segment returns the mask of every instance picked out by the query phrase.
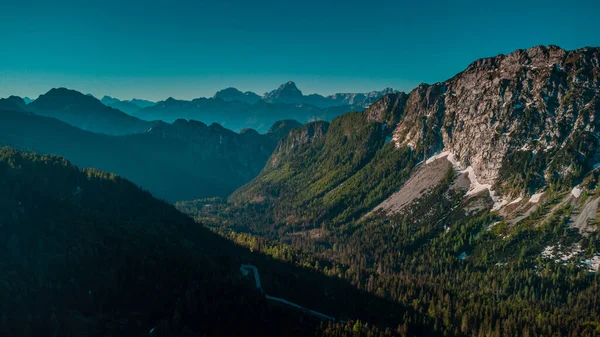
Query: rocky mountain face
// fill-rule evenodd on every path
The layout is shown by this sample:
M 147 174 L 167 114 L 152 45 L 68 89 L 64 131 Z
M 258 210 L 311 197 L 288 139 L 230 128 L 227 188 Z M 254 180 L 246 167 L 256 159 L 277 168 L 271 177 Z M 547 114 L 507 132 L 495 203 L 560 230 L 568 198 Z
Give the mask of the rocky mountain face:
M 327 96 L 316 94 L 305 95 L 299 90 L 294 82 L 288 81 L 277 89 L 263 95 L 262 99 L 267 102 L 272 103 L 299 104 L 308 104 L 316 106 L 320 108 L 327 108 L 337 106 L 351 106 L 356 107 L 356 110 L 362 110 L 382 97 L 388 94 L 397 93 L 395 89 L 387 88 L 381 91 L 374 91 L 367 93 L 338 93 Z
M 359 105 L 365 107 L 369 106 L 384 96 L 390 94 L 398 93 L 398 91 L 391 88 L 385 88 L 384 90 L 378 91 L 373 91 L 366 93 L 337 93 L 323 98 L 319 106 L 349 105 Z M 313 95 L 309 95 L 311 96 L 319 99 Z
M 270 209 L 273 216 L 269 221 L 308 226 L 323 222 L 343 223 L 353 217 L 363 216 L 400 189 L 414 173 L 426 178 L 412 178 L 410 191 L 404 191 L 414 202 L 436 186 L 417 182 L 445 181 L 444 172 L 433 173 L 431 167 L 453 167 L 457 172 L 457 181 L 452 191 L 462 190 L 466 199 L 472 199 L 472 204 L 464 207 L 472 211 L 497 210 L 519 198 L 524 199 L 551 188 L 571 189 L 584 181 L 588 186 L 600 161 L 598 121 L 600 114 L 600 48 L 594 48 L 566 51 L 554 46 L 540 46 L 473 62 L 466 70 L 446 81 L 430 85 L 422 84 L 409 93 L 394 93 L 386 95 L 361 113 L 346 114 L 335 119 L 331 124 L 309 124 L 293 132 L 281 141 L 260 175 L 232 195 L 230 202 L 240 205 L 255 201 Z M 386 210 L 400 209 L 391 199 L 379 207 Z M 437 158 L 450 164 L 429 166 L 429 162 Z M 423 166 L 418 172 L 412 172 L 416 166 Z M 418 162 L 428 160 L 427 166 Z
M 463 169 L 471 166 L 480 183 L 495 185 L 509 194 L 521 192 L 524 186 L 529 194 L 554 179 L 563 178 L 576 180 L 581 177 L 581 173 L 592 169 L 598 160 L 598 119 L 600 112 L 600 49 L 588 48 L 572 51 L 566 51 L 554 46 L 540 46 L 526 50 L 519 50 L 512 53 L 476 61 L 464 71 L 446 82 L 420 86 L 410 94 L 404 106 L 403 117 L 394 132 L 394 140 L 398 146 L 410 146 L 428 156 L 441 151 L 450 151 Z M 525 161 L 541 171 L 528 171 L 529 177 L 518 177 L 519 172 L 505 172 L 523 152 L 532 158 Z
M 259 175 L 225 200 L 207 206 L 201 201 L 180 208 L 217 228 L 249 233 L 326 258 L 330 263 L 323 271 L 345 264 L 365 276 L 356 280 L 357 286 L 388 299 L 396 300 L 431 318 L 430 326 L 462 327 L 447 335 L 486 335 L 519 336 L 529 334 L 555 333 L 593 336 L 598 331 L 595 323 L 589 330 L 583 322 L 597 322 L 599 309 L 587 299 L 598 297 L 600 262 L 600 155 L 598 121 L 600 114 L 600 48 L 587 48 L 571 51 L 542 46 L 477 61 L 449 80 L 431 85 L 422 84 L 409 93 L 389 93 L 363 111 L 344 114 L 329 122 L 308 123 L 282 139 Z M 459 307 L 479 308 L 471 312 L 452 317 Z M 557 324 L 556 319 L 572 317 Z M 490 286 L 480 287 L 483 279 Z M 277 251 L 270 246 L 263 251 Z
M 144 132 L 156 123 L 153 122 L 147 122 L 131 116 L 119 110 L 108 107 L 92 96 L 85 95 L 77 91 L 64 88 L 51 89 L 51 90 L 34 101 L 27 105 L 27 110 L 41 116 L 52 117 L 60 120 L 84 130 L 111 135 L 120 135 Z
M 280 87 L 268 93 L 264 94 L 262 98 L 265 102 L 272 103 L 297 104 L 300 104 L 304 102 L 304 96 L 300 90 L 299 90 L 294 82 L 288 81 L 280 86 Z

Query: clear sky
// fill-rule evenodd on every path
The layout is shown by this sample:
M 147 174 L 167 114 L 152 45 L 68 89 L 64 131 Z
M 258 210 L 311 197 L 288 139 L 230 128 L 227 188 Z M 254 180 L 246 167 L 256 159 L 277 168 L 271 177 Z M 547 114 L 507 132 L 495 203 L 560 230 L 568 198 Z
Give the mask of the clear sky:
M 133 97 L 159 100 L 170 96 L 188 99 L 201 96 L 211 96 L 216 90 L 231 86 L 260 93 L 273 89 L 285 81 L 293 80 L 304 93 L 362 92 L 389 87 L 408 91 L 419 83 L 443 81 L 463 69 L 475 59 L 542 44 L 555 44 L 567 49 L 600 45 L 600 0 L 541 1 L 513 0 L 396 1 L 264 0 L 203 0 L 189 1 L 171 0 L 119 1 L 3 0 L 0 15 L 0 98 L 14 94 L 35 98 L 53 87 L 63 86 L 99 96 L 106 94 L 124 99 Z

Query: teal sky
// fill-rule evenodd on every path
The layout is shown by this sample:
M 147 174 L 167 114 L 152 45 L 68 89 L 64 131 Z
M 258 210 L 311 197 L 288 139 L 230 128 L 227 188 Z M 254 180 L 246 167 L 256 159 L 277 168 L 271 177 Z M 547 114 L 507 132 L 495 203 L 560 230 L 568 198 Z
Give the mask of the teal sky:
M 600 45 L 600 31 L 598 24 L 599 0 L 560 1 L 387 1 L 338 1 L 318 0 L 296 1 L 204 0 L 192 1 L 59 1 L 4 1 L 0 16 L 0 98 L 13 94 L 35 98 L 53 87 L 63 86 L 99 96 L 106 94 L 124 99 L 132 97 L 159 100 L 170 96 L 187 99 L 214 94 L 216 90 L 230 86 L 262 93 L 292 79 L 304 93 L 360 92 L 390 87 L 408 91 L 421 82 L 431 83 L 448 79 L 476 59 L 542 44 L 555 44 L 567 49 Z

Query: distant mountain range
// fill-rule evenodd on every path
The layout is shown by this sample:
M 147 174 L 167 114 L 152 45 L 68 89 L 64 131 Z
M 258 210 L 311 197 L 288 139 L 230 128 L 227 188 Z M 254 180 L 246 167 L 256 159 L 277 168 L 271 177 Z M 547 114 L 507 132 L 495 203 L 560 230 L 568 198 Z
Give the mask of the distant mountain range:
M 51 117 L 55 118 L 84 130 L 111 135 L 119 135 L 143 132 L 150 128 L 155 123 L 144 121 L 113 108 L 108 107 L 92 96 L 85 95 L 77 91 L 64 88 L 52 89 L 27 105 L 26 110 L 42 116 Z
M 202 122 L 178 120 L 171 124 L 156 122 L 144 132 L 120 136 L 100 134 L 86 131 L 58 120 L 17 109 L 4 109 L 0 101 L 0 145 L 8 145 L 41 153 L 62 155 L 81 167 L 92 167 L 119 174 L 131 180 L 160 198 L 171 201 L 216 196 L 226 196 L 236 188 L 256 176 L 276 146 L 278 140 L 300 124 L 293 121 L 283 121 L 274 125 L 272 132 L 262 135 L 253 130 L 245 130 L 239 134 L 215 124 L 208 126 Z
M 302 104 L 269 103 L 260 100 L 253 104 L 240 101 L 224 101 L 218 98 L 200 98 L 189 101 L 170 98 L 164 101 L 159 102 L 154 106 L 142 109 L 133 115 L 143 120 L 161 120 L 169 123 L 181 118 L 191 120 L 197 120 L 209 123 L 217 123 L 235 131 L 239 131 L 245 128 L 252 128 L 261 133 L 266 132 L 273 123 L 281 119 L 292 119 L 304 123 L 313 120 L 330 120 L 348 111 L 361 110 L 361 107 L 347 106 L 340 106 L 322 109 L 312 105 Z
M 316 94 L 305 95 L 299 90 L 294 82 L 288 81 L 277 89 L 263 95 L 262 98 L 265 102 L 272 103 L 299 104 L 309 104 L 321 108 L 326 108 L 338 106 L 351 106 L 363 109 L 369 106 L 383 96 L 389 94 L 399 92 L 391 88 L 386 88 L 381 91 L 374 91 L 366 93 L 338 93 L 327 96 Z
M 157 103 L 146 100 L 139 99 L 125 100 L 121 100 L 108 96 L 104 96 L 100 101 L 107 106 L 120 110 L 126 113 L 131 115 L 143 108 L 149 107 L 154 105 Z
M 290 81 L 283 84 L 278 88 L 261 96 L 251 91 L 244 92 L 232 87 L 220 90 L 210 98 L 203 97 L 190 100 L 182 100 L 171 98 L 157 102 L 140 99 L 121 100 L 107 95 L 99 100 L 91 94 L 85 94 L 64 88 L 54 88 L 34 101 L 26 97 L 20 99 L 24 104 L 23 110 L 50 117 L 54 117 L 85 130 L 113 135 L 128 134 L 142 132 L 149 128 L 158 120 L 171 123 L 178 119 L 197 120 L 207 124 L 216 123 L 238 132 L 246 128 L 252 128 L 263 134 L 278 120 L 289 119 L 305 123 L 315 120 L 323 120 L 330 121 L 341 114 L 352 111 L 361 111 L 383 96 L 397 91 L 391 88 L 365 93 L 339 93 L 327 96 L 316 94 L 305 95 L 299 90 L 294 82 Z
M 212 97 L 215 99 L 220 99 L 227 102 L 239 101 L 244 103 L 253 104 L 261 100 L 261 96 L 253 92 L 248 91 L 246 92 L 242 92 L 235 88 L 231 87 L 219 91 Z
M 246 128 L 253 128 L 260 132 L 266 132 L 275 121 L 282 119 L 293 119 L 303 123 L 315 120 L 324 120 L 329 121 L 346 112 L 363 110 L 383 95 L 397 92 L 389 88 L 368 93 L 343 93 L 327 96 L 322 96 L 317 94 L 303 95 L 294 82 L 290 81 L 282 85 L 277 89 L 260 96 L 252 92 L 242 92 L 234 88 L 229 88 L 219 91 L 211 98 L 198 98 L 190 101 L 171 98 L 157 103 L 155 105 L 138 110 L 132 115 L 145 120 L 159 120 L 170 122 L 180 118 L 200 120 L 207 123 L 215 122 L 236 131 Z
M 362 109 L 361 105 L 344 105 L 321 108 L 307 103 L 292 103 L 291 97 L 315 100 L 315 95 L 303 96 L 293 82 L 288 82 L 262 98 L 250 92 L 243 93 L 233 88 L 224 89 L 211 98 L 201 98 L 190 101 L 170 99 L 156 103 L 137 99 L 125 101 L 106 96 L 100 101 L 92 95 L 65 88 L 52 89 L 28 104 L 23 98 L 13 96 L 0 100 L 0 143 L 38 152 L 61 155 L 81 166 L 98 168 L 124 176 L 161 198 L 171 201 L 216 196 L 226 196 L 258 174 L 282 137 L 286 137 L 290 131 L 311 120 L 330 120 L 348 111 Z M 131 107 L 131 111 L 144 106 L 133 114 L 143 118 L 132 116 L 115 107 Z M 364 97 L 376 97 L 378 94 L 361 94 L 361 104 L 367 104 Z M 339 98 L 339 102 L 358 102 Z M 238 134 L 230 129 L 240 130 Z M 216 119 L 223 124 L 212 122 Z

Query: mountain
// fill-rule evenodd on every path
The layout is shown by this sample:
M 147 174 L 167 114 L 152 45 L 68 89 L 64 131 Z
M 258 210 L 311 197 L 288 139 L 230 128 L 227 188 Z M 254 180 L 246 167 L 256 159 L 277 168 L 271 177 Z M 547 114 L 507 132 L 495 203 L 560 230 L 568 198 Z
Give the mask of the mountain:
M 107 106 L 121 102 L 119 99 L 115 98 L 114 98 L 110 96 L 105 95 L 101 100 L 101 102 Z
M 11 96 L 9 97 L 0 99 L 0 110 L 4 110 L 23 111 L 26 109 L 26 102 L 21 98 L 17 96 Z
M 343 105 L 361 105 L 367 107 L 371 104 L 378 100 L 382 97 L 389 94 L 397 93 L 397 91 L 391 88 L 386 88 L 381 91 L 373 91 L 366 93 L 338 93 L 328 96 L 324 97 L 323 103 L 314 105 L 323 107 Z M 315 97 L 319 100 L 318 95 L 313 94 L 306 97 Z
M 301 128 L 302 124 L 294 120 L 282 120 L 274 123 L 268 131 L 267 134 L 278 141 L 283 138 L 287 136 L 290 132 L 290 131 L 294 129 Z
M 395 89 L 387 88 L 381 91 L 374 91 L 367 93 L 338 93 L 327 96 L 316 94 L 305 95 L 299 90 L 294 82 L 290 81 L 281 86 L 277 89 L 265 94 L 262 99 L 269 103 L 300 104 L 306 104 L 313 105 L 320 108 L 327 108 L 339 106 L 351 106 L 359 108 L 361 110 L 365 108 L 387 94 L 397 93 Z
M 137 99 L 127 100 L 123 101 L 109 96 L 105 96 L 100 100 L 105 105 L 124 112 L 130 115 L 132 115 L 142 108 L 152 106 L 156 103 L 145 100 L 141 100 Z
M 278 88 L 270 92 L 265 94 L 262 98 L 265 102 L 270 103 L 298 104 L 304 103 L 304 97 L 301 91 L 297 87 L 295 83 L 291 81 L 289 81 L 283 84 Z
M 329 120 L 345 112 L 352 111 L 355 107 L 343 106 L 322 109 L 311 105 L 301 104 L 296 105 L 279 103 L 270 103 L 260 100 L 253 104 L 246 103 L 240 100 L 226 101 L 219 98 L 200 98 L 189 101 L 168 98 L 167 100 L 159 102 L 154 106 L 142 109 L 135 113 L 136 117 L 147 120 L 159 120 L 171 122 L 180 118 L 198 120 L 207 123 L 217 123 L 235 131 L 250 128 L 254 129 L 261 133 L 266 132 L 276 121 L 285 119 L 294 120 L 305 123 L 311 120 L 322 119 Z
M 335 189 L 373 165 L 379 165 L 380 156 L 387 152 L 385 159 L 408 157 L 412 163 L 439 153 L 449 153 L 457 169 L 470 172 L 469 179 L 488 191 L 495 203 L 509 202 L 521 195 L 530 195 L 558 183 L 573 187 L 600 162 L 600 156 L 598 152 L 596 115 L 600 110 L 598 48 L 587 48 L 568 52 L 554 46 L 545 47 L 541 46 L 474 62 L 466 70 L 447 81 L 431 85 L 423 84 L 408 94 L 390 94 L 369 107 L 365 112 L 346 114 L 337 118 L 322 132 L 312 131 L 316 124 L 308 125 L 281 141 L 261 175 L 234 195 L 233 200 L 256 192 L 264 198 L 269 194 L 263 190 L 271 183 L 262 179 L 273 176 L 272 171 L 301 167 L 307 151 L 317 159 L 311 166 L 291 175 L 304 176 L 304 186 L 315 185 L 310 194 L 292 194 L 302 203 L 321 198 L 329 200 L 349 187 Z M 347 213 L 348 199 L 340 205 L 333 203 L 326 216 Z M 399 169 L 410 170 L 404 158 Z M 370 204 L 356 214 L 366 211 L 375 204 Z M 366 193 L 370 189 L 362 188 L 358 193 Z M 290 161 L 290 166 L 278 164 Z M 282 205 L 294 207 L 288 201 Z M 385 193 L 374 200 L 380 199 L 390 192 Z
M 24 98 L 23 96 L 23 101 L 27 104 L 31 103 L 33 100 L 30 98 L 26 96 Z
M 334 118 L 346 112 L 353 111 L 362 111 L 370 104 L 387 93 L 397 92 L 389 88 L 382 91 L 363 94 L 337 94 L 325 97 L 315 94 L 304 96 L 293 81 L 289 81 L 277 89 L 265 94 L 262 98 L 251 92 L 242 92 L 234 88 L 229 88 L 219 91 L 211 98 L 199 98 L 189 101 L 170 98 L 153 106 L 139 110 L 133 115 L 139 118 L 147 120 L 159 120 L 171 122 L 179 118 L 199 120 L 208 123 L 218 123 L 235 131 L 241 130 L 245 128 L 252 128 L 262 133 L 266 132 L 271 125 L 279 120 L 290 119 L 305 123 L 315 120 L 323 120 L 330 121 Z
M 143 133 L 124 136 L 112 136 L 85 131 L 69 125 L 58 120 L 20 111 L 0 111 L 0 143 L 43 153 L 57 154 L 65 157 L 80 166 L 97 168 L 116 173 L 131 180 L 161 198 L 172 201 L 218 196 L 225 197 L 232 191 L 256 176 L 277 144 L 278 138 L 271 134 L 261 135 L 255 132 L 235 133 L 216 124 L 208 126 L 200 122 L 179 120 L 171 124 L 159 122 Z M 280 135 L 294 125 L 284 128 Z
M 157 103 L 152 101 L 141 99 L 137 99 L 135 98 L 128 101 L 130 102 L 140 107 L 140 108 L 144 108 L 152 106 L 156 104 Z
M 390 336 L 392 330 L 380 328 L 375 324 L 387 320 L 368 313 L 372 310 L 403 310 L 376 297 L 360 291 L 339 279 L 256 253 L 214 233 L 180 213 L 171 205 L 156 199 L 121 177 L 95 169 L 80 169 L 61 157 L 26 153 L 5 148 L 0 150 L 0 174 L 3 178 L 0 184 L 0 264 L 0 294 L 2 298 L 0 332 L 3 336 L 18 336 L 50 334 L 57 336 L 255 336 L 337 336 L 357 325 L 365 336 Z M 332 315 L 361 319 L 347 322 L 324 322 L 306 309 L 283 304 L 262 292 L 278 296 Z M 261 287 L 257 290 L 254 278 L 240 273 L 240 265 L 250 264 L 260 271 Z M 414 325 L 412 334 L 427 333 L 427 327 Z
M 128 115 L 121 111 L 106 106 L 92 96 L 88 96 L 74 90 L 63 88 L 57 89 L 52 89 L 31 103 L 27 105 L 27 110 L 41 116 L 53 117 L 84 130 L 111 135 L 119 135 L 143 132 L 156 123 L 144 121 Z
M 108 96 L 104 96 L 101 100 L 101 102 L 107 106 L 124 112 L 130 115 L 134 114 L 134 113 L 140 109 L 140 107 L 130 102 L 126 101 L 121 101 L 117 99 L 112 98 Z
M 262 98 L 255 93 L 249 91 L 245 92 L 242 92 L 235 88 L 230 87 L 219 91 L 212 97 L 215 99 L 220 99 L 227 102 L 238 101 L 250 104 L 254 104 Z
M 600 47 L 567 51 L 555 46 L 539 46 L 473 62 L 468 68 L 445 82 L 421 85 L 409 93 L 388 93 L 363 112 L 346 113 L 329 122 L 313 122 L 296 129 L 280 141 L 260 175 L 225 199 L 207 208 L 199 203 L 178 206 L 212 227 L 255 235 L 320 257 L 334 264 L 341 263 L 363 273 L 364 277 L 345 277 L 358 287 L 429 315 L 425 320 L 440 334 L 517 336 L 549 334 L 594 336 L 599 327 L 600 309 L 593 301 L 600 292 L 597 274 L 600 266 L 599 205 L 600 154 L 598 120 L 600 113 Z

